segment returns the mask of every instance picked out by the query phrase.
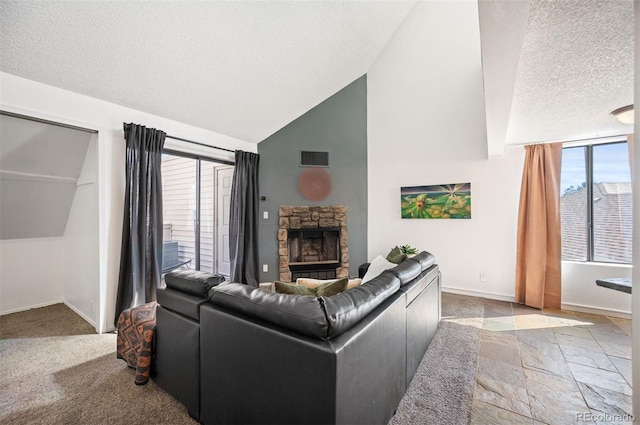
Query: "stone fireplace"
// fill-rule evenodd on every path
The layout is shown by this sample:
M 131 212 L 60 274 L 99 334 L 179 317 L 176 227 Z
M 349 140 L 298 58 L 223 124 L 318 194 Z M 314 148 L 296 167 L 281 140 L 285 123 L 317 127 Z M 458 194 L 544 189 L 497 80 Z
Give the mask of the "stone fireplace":
M 348 277 L 349 258 L 348 251 L 347 206 L 280 206 L 279 211 L 278 249 L 279 257 L 279 279 L 284 282 L 291 282 L 300 277 L 305 277 L 321 279 Z

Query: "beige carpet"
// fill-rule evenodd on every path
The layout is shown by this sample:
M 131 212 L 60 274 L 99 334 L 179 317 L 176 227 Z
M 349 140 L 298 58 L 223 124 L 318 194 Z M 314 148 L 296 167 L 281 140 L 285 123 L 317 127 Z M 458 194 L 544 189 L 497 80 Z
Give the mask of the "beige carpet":
M 92 327 L 66 306 L 60 304 L 8 315 L 0 316 L 0 424 L 197 424 L 188 415 L 182 405 L 151 382 L 143 386 L 134 385 L 134 371 L 128 368 L 123 360 L 116 359 L 116 334 L 97 335 Z
M 64 305 L 60 304 L 0 317 L 0 424 L 196 424 L 182 405 L 150 381 L 144 386 L 134 386 L 134 371 L 128 368 L 123 360 L 115 359 L 116 336 L 112 334 L 97 335 L 89 324 Z M 465 424 L 469 421 L 473 395 L 479 336 L 476 317 L 482 319 L 482 303 L 475 298 L 443 294 L 443 322 L 417 372 L 390 425 L 416 424 L 442 425 Z

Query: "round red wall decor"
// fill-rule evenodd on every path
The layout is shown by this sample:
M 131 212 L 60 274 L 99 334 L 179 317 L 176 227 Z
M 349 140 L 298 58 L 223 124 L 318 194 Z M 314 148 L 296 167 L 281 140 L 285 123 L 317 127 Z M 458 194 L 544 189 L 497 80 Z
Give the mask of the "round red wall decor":
M 301 173 L 298 184 L 301 194 L 307 199 L 311 201 L 320 201 L 326 198 L 330 194 L 332 187 L 332 180 L 330 174 L 323 168 L 308 168 Z

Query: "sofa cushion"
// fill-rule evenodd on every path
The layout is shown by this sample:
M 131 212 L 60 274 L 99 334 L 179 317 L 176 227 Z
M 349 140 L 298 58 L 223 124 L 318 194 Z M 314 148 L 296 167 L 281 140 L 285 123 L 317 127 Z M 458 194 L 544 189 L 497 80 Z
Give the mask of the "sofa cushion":
M 435 264 L 435 256 L 429 252 L 423 251 L 411 258 L 411 260 L 418 262 L 421 266 L 422 270 L 425 270 Z
M 348 283 L 348 278 L 343 278 L 341 279 L 326 281 L 313 287 L 309 287 L 301 285 L 285 283 L 286 282 L 275 282 L 275 292 L 293 295 L 322 296 L 330 297 L 346 290 Z
M 241 313 L 245 316 L 274 324 L 283 328 L 292 330 L 302 334 L 322 339 L 326 338 L 329 325 L 320 301 L 324 298 L 301 296 L 297 297 L 266 291 L 243 284 L 235 283 L 224 283 L 213 288 L 209 295 L 209 303 L 216 306 L 235 312 Z
M 296 281 L 297 285 L 301 285 L 310 288 L 315 288 L 322 284 L 335 281 L 337 279 L 324 279 L 302 278 L 298 278 Z M 347 290 L 358 286 L 362 283 L 362 278 L 349 278 L 348 281 Z
M 401 249 L 397 246 L 396 245 L 389 253 L 386 257 L 386 260 L 395 264 L 399 264 L 407 258 L 407 255 L 401 251 Z
M 409 258 L 401 263 L 390 269 L 388 271 L 395 275 L 400 280 L 402 285 L 406 284 L 419 275 L 423 271 L 419 263 Z
M 384 271 L 392 268 L 397 265 L 388 261 L 380 255 L 373 259 L 369 266 L 367 271 L 362 279 L 362 284 L 364 284 L 371 280 L 380 274 Z
M 396 292 L 400 286 L 400 280 L 387 270 L 383 272 L 365 284 L 359 286 L 348 291 L 327 298 L 321 297 L 322 302 L 329 325 L 327 336 L 329 338 L 335 337 L 350 328 L 361 320 L 387 299 L 390 295 Z
M 285 294 L 292 295 L 311 296 L 315 296 L 315 291 L 313 288 L 309 288 L 305 286 L 283 282 L 275 281 L 274 284 L 274 288 L 275 292 Z
M 165 282 L 167 287 L 193 296 L 207 297 L 209 291 L 212 287 L 217 285 L 225 280 L 224 276 L 202 271 L 192 270 L 175 270 L 165 274 Z

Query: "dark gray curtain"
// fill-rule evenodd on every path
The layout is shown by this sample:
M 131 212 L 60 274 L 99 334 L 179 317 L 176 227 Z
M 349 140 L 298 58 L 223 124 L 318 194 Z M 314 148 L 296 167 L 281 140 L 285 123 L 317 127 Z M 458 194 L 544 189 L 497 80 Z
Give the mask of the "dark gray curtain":
M 242 283 L 254 286 L 259 286 L 258 245 L 258 205 L 259 189 L 258 180 L 259 154 L 241 151 L 235 151 L 235 166 L 231 194 L 231 203 L 229 235 L 230 239 L 230 255 L 231 267 L 230 278 L 232 282 Z
M 162 228 L 163 224 L 162 205 L 161 155 L 167 133 L 135 124 L 124 123 L 124 132 L 126 143 L 126 186 L 120 269 L 116 307 L 115 325 L 122 310 L 156 300 L 156 289 L 161 281 L 162 241 Z

